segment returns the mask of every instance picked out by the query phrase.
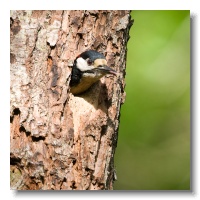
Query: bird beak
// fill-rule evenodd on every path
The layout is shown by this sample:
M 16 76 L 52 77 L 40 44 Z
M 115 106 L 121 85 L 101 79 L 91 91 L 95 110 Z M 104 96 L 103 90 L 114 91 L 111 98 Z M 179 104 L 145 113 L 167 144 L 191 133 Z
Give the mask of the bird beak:
M 105 65 L 104 65 L 100 67 L 97 68 L 101 70 L 106 74 L 112 74 L 116 76 L 117 76 L 118 73 L 113 69 Z

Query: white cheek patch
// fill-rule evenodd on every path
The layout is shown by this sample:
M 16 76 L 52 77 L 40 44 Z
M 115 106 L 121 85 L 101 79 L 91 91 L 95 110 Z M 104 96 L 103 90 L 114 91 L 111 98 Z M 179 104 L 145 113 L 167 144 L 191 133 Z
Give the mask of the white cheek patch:
M 82 71 L 84 71 L 94 69 L 94 66 L 89 66 L 87 62 L 87 61 L 80 57 L 80 58 L 77 59 L 77 64 L 76 64 L 78 69 Z

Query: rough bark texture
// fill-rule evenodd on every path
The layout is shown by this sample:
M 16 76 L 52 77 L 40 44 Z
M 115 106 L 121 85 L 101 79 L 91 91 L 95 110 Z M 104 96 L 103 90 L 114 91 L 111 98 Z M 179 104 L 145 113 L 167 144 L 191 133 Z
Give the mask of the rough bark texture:
M 11 47 L 10 54 L 10 73 L 11 77 L 10 100 L 10 130 L 11 144 L 10 148 L 11 162 L 11 188 L 19 190 L 89 190 L 112 189 L 114 178 L 114 154 L 117 143 L 120 107 L 125 97 L 124 86 L 126 50 L 126 45 L 129 37 L 130 19 L 130 11 L 11 11 L 10 26 Z M 107 76 L 103 78 L 84 94 L 75 96 L 70 93 L 69 83 L 71 70 L 70 66 L 77 55 L 87 49 L 93 49 L 103 53 L 106 57 L 109 65 L 119 72 L 118 77 Z

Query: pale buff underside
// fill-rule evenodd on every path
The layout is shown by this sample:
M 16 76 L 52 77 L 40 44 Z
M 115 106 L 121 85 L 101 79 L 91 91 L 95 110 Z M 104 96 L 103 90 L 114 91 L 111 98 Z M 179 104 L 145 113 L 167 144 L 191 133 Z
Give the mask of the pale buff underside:
M 72 94 L 76 94 L 75 95 L 83 92 L 90 88 L 90 87 L 102 77 L 106 74 L 97 73 L 95 74 L 86 73 L 82 78 L 82 80 L 78 85 L 71 87 L 70 91 Z

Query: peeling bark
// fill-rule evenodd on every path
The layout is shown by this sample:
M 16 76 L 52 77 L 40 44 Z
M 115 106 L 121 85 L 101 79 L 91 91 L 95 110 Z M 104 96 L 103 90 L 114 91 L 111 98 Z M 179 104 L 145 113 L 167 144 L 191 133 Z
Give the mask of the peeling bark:
M 10 134 L 11 188 L 19 190 L 104 190 L 113 189 L 114 173 L 114 154 L 117 143 L 120 107 L 125 98 L 124 86 L 126 51 L 126 46 L 129 36 L 129 29 L 131 25 L 130 11 L 11 11 L 10 20 L 10 36 L 11 40 L 10 51 L 10 73 L 11 77 L 10 100 Z M 113 67 L 119 73 L 118 77 L 106 76 L 95 84 L 84 94 L 77 96 L 71 95 L 69 85 L 71 70 L 70 66 L 76 56 L 87 49 L 93 49 L 103 53 L 106 57 L 109 66 Z

